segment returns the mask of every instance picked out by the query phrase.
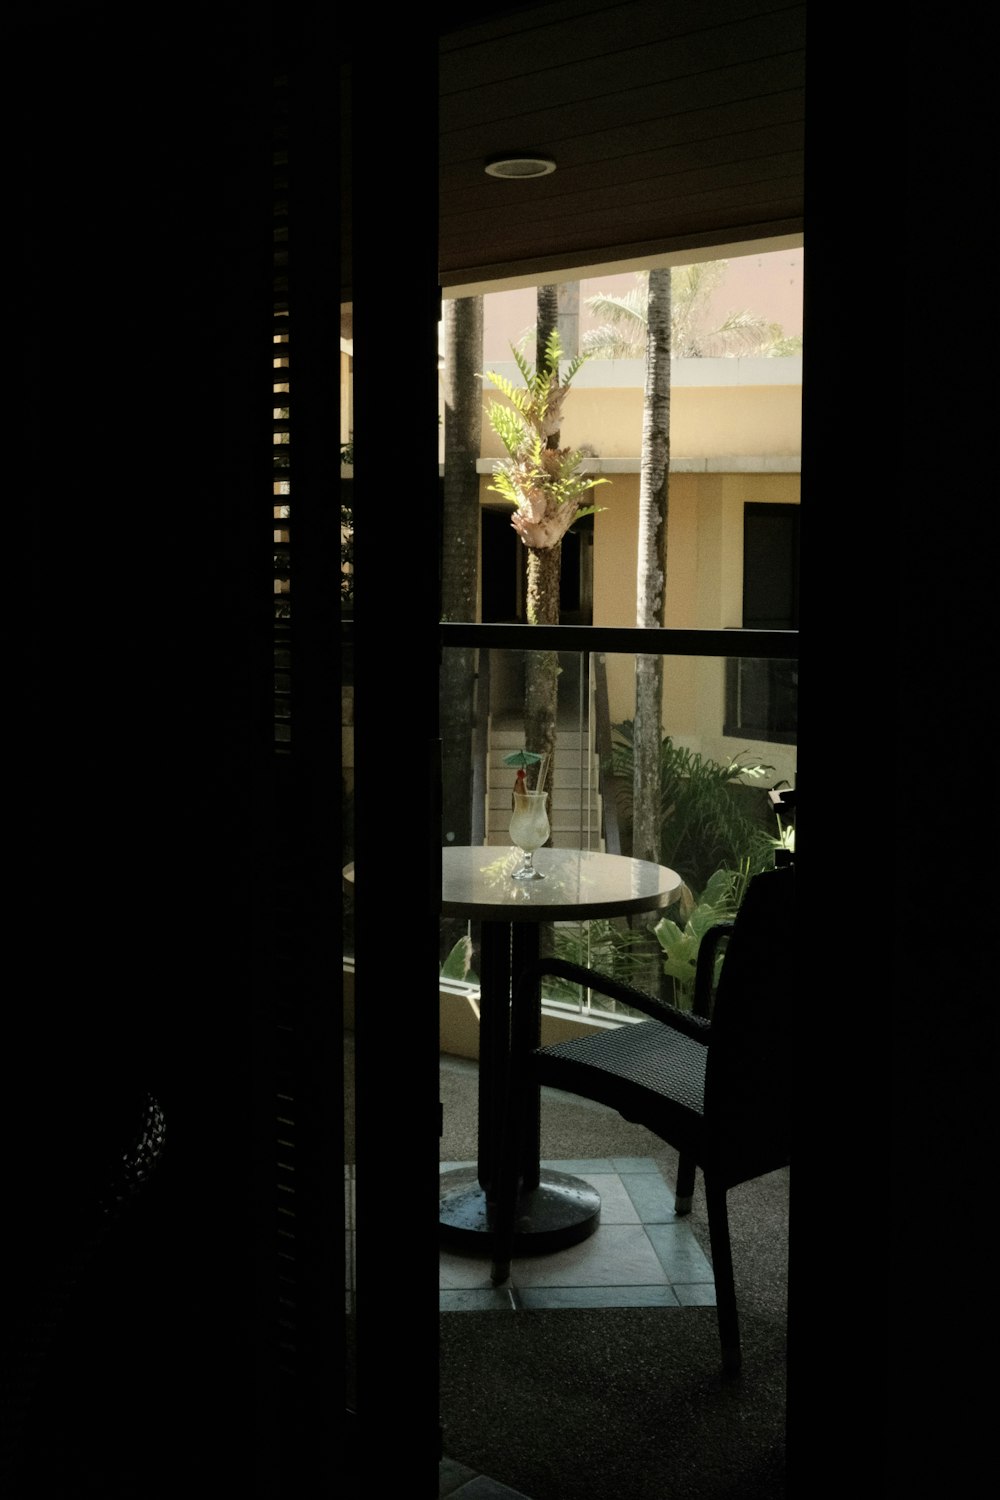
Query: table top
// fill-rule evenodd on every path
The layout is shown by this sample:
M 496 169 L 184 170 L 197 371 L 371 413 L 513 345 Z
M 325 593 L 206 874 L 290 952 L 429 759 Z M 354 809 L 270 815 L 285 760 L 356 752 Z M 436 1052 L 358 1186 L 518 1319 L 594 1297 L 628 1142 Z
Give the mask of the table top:
M 676 898 L 683 879 L 673 870 L 650 862 L 600 852 L 546 847 L 536 851 L 533 862 L 546 879 L 515 883 L 510 876 L 523 860 L 520 849 L 460 846 L 442 849 L 442 913 L 485 920 L 532 921 L 599 918 L 663 908 Z

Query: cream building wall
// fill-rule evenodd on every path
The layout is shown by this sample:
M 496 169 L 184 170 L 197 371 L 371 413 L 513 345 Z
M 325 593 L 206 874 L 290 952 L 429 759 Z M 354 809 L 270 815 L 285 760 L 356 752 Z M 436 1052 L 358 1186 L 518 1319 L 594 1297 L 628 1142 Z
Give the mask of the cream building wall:
M 744 470 L 752 457 L 762 469 L 782 459 L 798 459 L 801 448 L 801 355 L 784 358 L 725 358 L 674 360 L 671 367 L 671 408 L 670 429 L 672 465 L 730 457 Z M 576 373 L 565 403 L 560 443 L 606 458 L 637 458 L 641 452 L 644 364 L 641 360 L 590 360 Z M 503 458 L 503 447 L 490 426 L 487 414 L 491 402 L 503 398 L 487 378 L 483 382 L 484 414 L 481 451 L 484 457 Z M 524 383 L 514 361 L 489 364 L 486 368 L 518 387 Z
M 666 627 L 681 629 L 738 629 L 742 623 L 743 510 L 745 503 L 799 503 L 799 474 L 679 474 L 670 477 L 667 538 Z M 743 751 L 775 767 L 778 775 L 795 783 L 795 747 L 755 741 L 737 741 L 723 735 L 725 676 L 724 659 L 676 657 L 664 661 L 664 733 L 704 756 L 723 761 Z M 594 624 L 609 627 L 634 627 L 636 598 L 636 537 L 638 528 L 639 478 L 637 473 L 614 477 L 614 502 L 595 517 L 594 568 Z M 634 716 L 634 658 L 614 655 L 606 660 L 612 722 Z

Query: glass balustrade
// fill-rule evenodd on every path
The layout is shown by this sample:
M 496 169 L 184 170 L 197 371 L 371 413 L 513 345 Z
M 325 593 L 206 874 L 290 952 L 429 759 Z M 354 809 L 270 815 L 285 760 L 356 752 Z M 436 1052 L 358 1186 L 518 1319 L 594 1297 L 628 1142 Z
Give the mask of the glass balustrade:
M 698 927 L 708 908 L 722 917 L 736 908 L 749 875 L 773 862 L 776 850 L 795 838 L 772 794 L 796 786 L 795 728 L 798 675 L 794 657 L 663 656 L 657 785 L 650 791 L 644 816 L 658 832 L 658 862 L 676 870 L 683 884 L 674 905 L 654 915 L 546 924 L 542 938 L 551 951 L 655 990 L 671 1003 L 689 1005 Z M 484 646 L 478 650 L 461 649 L 465 679 L 457 732 L 465 748 L 461 762 L 445 754 L 450 771 L 441 841 L 510 851 L 512 806 L 521 751 L 548 755 L 550 846 L 632 856 L 637 812 L 637 727 L 635 654 L 596 652 L 555 652 L 552 713 L 543 744 L 527 743 L 534 730 L 526 728 L 525 685 L 540 653 Z M 476 923 L 442 917 L 440 952 L 442 992 L 476 1002 L 480 938 Z M 343 669 L 343 865 L 353 859 L 353 665 L 348 645 Z M 549 979 L 544 996 L 547 1011 L 604 1019 L 631 1014 L 618 1003 Z M 343 941 L 347 971 L 355 963 L 351 886 L 344 882 Z M 442 743 L 452 731 L 446 703 L 441 704 Z M 406 798 L 399 808 L 401 834 L 405 834 Z M 538 765 L 527 765 L 530 787 Z M 748 700 L 740 711 L 734 692 Z

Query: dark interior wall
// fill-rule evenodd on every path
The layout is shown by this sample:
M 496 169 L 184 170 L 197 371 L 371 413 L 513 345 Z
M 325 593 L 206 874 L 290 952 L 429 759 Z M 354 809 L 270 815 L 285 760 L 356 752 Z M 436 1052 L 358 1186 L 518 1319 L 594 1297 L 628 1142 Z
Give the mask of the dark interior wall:
M 268 682 L 270 391 L 259 370 L 270 344 L 270 41 L 264 7 L 179 5 L 160 16 L 109 4 L 38 8 L 8 24 L 11 186 L 17 422 L 7 448 L 16 469 L 17 544 L 9 559 L 15 590 L 10 639 L 17 659 L 10 701 L 18 794 L 11 799 L 19 994 L 3 1049 L 5 1133 L 16 1161 L 15 1200 L 25 1204 L 21 1270 L 30 1275 L 33 1246 L 68 1233 L 62 1196 L 95 1172 L 95 1141 L 114 1141 L 129 1127 L 136 1088 L 152 1087 L 167 1110 L 168 1146 L 146 1235 L 135 1243 L 129 1294 L 110 1296 L 91 1329 L 76 1431 L 107 1456 L 140 1409 L 150 1471 L 143 1494 L 189 1489 L 193 1454 L 204 1484 L 245 1493 L 238 1469 L 262 1466 L 254 1390 L 250 1008 L 262 958 L 252 874 L 260 826 L 261 768 L 254 746 L 268 746 Z M 58 1456 L 60 1416 L 53 1412 L 49 1446 Z
M 978 888 L 987 867 L 971 823 L 959 828 L 987 730 L 995 563 L 978 494 L 990 433 L 988 374 L 973 337 L 957 339 L 970 380 L 951 380 L 917 319 L 905 318 L 867 353 L 871 400 L 855 400 L 859 349 L 847 326 L 861 309 L 873 307 L 871 274 L 885 252 L 892 260 L 886 308 L 933 306 L 982 189 L 985 130 L 967 39 L 948 32 L 929 9 L 909 10 L 882 36 L 865 42 L 826 6 L 810 11 L 800 619 L 798 887 L 810 938 L 803 952 L 803 1134 L 791 1181 L 789 1424 L 792 1493 L 809 1493 L 815 1453 L 824 1452 L 823 1483 L 850 1488 L 850 1467 L 863 1452 L 882 1462 L 886 1494 L 935 1482 L 974 1489 L 985 1394 L 954 1372 L 971 1367 L 977 1334 L 942 1308 L 924 1317 L 925 1264 L 916 1245 L 914 1208 L 928 1183 L 946 1218 L 977 1189 L 990 1139 L 983 1071 L 992 1055 L 974 944 L 944 936 L 962 904 L 956 889 Z M 830 1187 L 851 1218 L 856 1207 L 882 1273 L 874 1296 L 856 1301 L 836 1294 L 845 1246 L 828 1216 Z M 870 486 L 850 458 L 873 420 L 893 470 L 888 482 Z M 842 967 L 852 938 L 831 932 L 831 916 L 865 933 L 863 972 Z M 826 962 L 845 985 L 853 1018 L 826 1010 Z M 865 770 L 856 780 L 831 771 L 851 731 Z M 950 1225 L 973 1260 L 983 1249 L 979 1232 L 961 1213 Z M 835 1437 L 841 1420 L 850 1423 L 847 1444 Z M 844 80 L 854 103 L 844 110 Z
M 64 878 L 81 910 L 107 913 L 107 889 L 84 877 L 100 851 L 104 866 L 117 872 L 115 901 L 155 922 L 165 892 L 173 914 L 187 901 L 195 923 L 201 877 L 184 840 L 197 828 L 201 847 L 219 858 L 240 825 L 216 781 L 224 764 L 246 761 L 234 719 L 248 704 L 249 510 L 243 484 L 254 481 L 254 454 L 270 455 L 270 435 L 257 436 L 254 418 L 270 404 L 249 356 L 267 337 L 267 258 L 254 266 L 244 238 L 253 214 L 245 195 L 255 170 L 267 186 L 267 117 L 247 78 L 227 77 L 227 69 L 252 67 L 237 54 L 255 44 L 240 26 L 202 35 L 197 62 L 180 21 L 162 34 L 130 30 L 112 6 L 69 26 L 28 28 L 20 55 L 22 92 L 15 169 L 19 174 L 18 393 L 26 398 L 21 440 L 25 557 L 23 745 L 39 836 L 31 842 L 33 868 L 45 882 Z M 130 923 L 118 926 L 117 941 L 146 940 Z M 181 863 L 155 857 L 172 850 Z M 119 876 L 141 870 L 142 882 Z
M 360 1474 L 374 1461 L 386 1486 L 434 1489 L 440 1443 L 437 1407 L 439 1054 L 438 1003 L 442 759 L 438 724 L 441 521 L 437 490 L 417 478 L 406 497 L 386 495 L 385 455 L 388 438 L 412 475 L 437 475 L 437 330 L 441 312 L 437 281 L 437 194 L 436 34 L 421 14 L 400 13 L 394 48 L 377 46 L 378 18 L 366 16 L 354 69 L 352 148 L 357 211 L 353 220 L 355 452 L 355 660 L 356 825 L 355 938 L 358 953 L 383 953 L 400 980 L 403 1003 L 385 1012 L 386 975 L 382 965 L 358 965 L 355 996 L 358 1306 L 357 1404 L 362 1418 Z M 388 167 L 372 143 L 382 138 L 387 100 L 405 99 L 406 163 L 421 163 L 424 171 Z M 363 1279 L 383 1275 L 387 1265 L 404 1278 L 409 1292 L 404 1322 L 386 1318 L 383 1304 L 361 1294 Z M 402 336 L 405 305 L 405 366 L 414 379 L 407 400 L 386 401 L 386 378 Z M 399 784 L 386 780 L 386 764 L 375 748 L 397 743 L 405 731 L 405 753 Z M 386 1408 L 407 1413 L 409 1440 L 404 1448 L 385 1441 Z M 417 789 L 408 836 L 400 837 L 396 791 L 403 784 Z M 380 187 L 391 180 L 391 223 L 378 208 Z M 397 1140 L 386 1140 L 386 1109 L 401 1128 Z M 377 88 L 371 88 L 368 59 L 378 53 Z

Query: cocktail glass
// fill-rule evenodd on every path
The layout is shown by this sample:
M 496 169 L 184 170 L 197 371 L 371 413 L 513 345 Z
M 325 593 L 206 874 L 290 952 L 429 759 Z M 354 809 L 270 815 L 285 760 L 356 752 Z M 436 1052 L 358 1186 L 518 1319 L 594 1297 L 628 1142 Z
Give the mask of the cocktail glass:
M 533 860 L 534 851 L 545 844 L 550 834 L 550 827 L 547 811 L 547 791 L 536 791 L 514 792 L 514 810 L 510 824 L 510 835 L 513 843 L 523 851 L 524 859 L 520 867 L 512 873 L 512 880 L 525 881 L 546 878 L 534 867 Z

